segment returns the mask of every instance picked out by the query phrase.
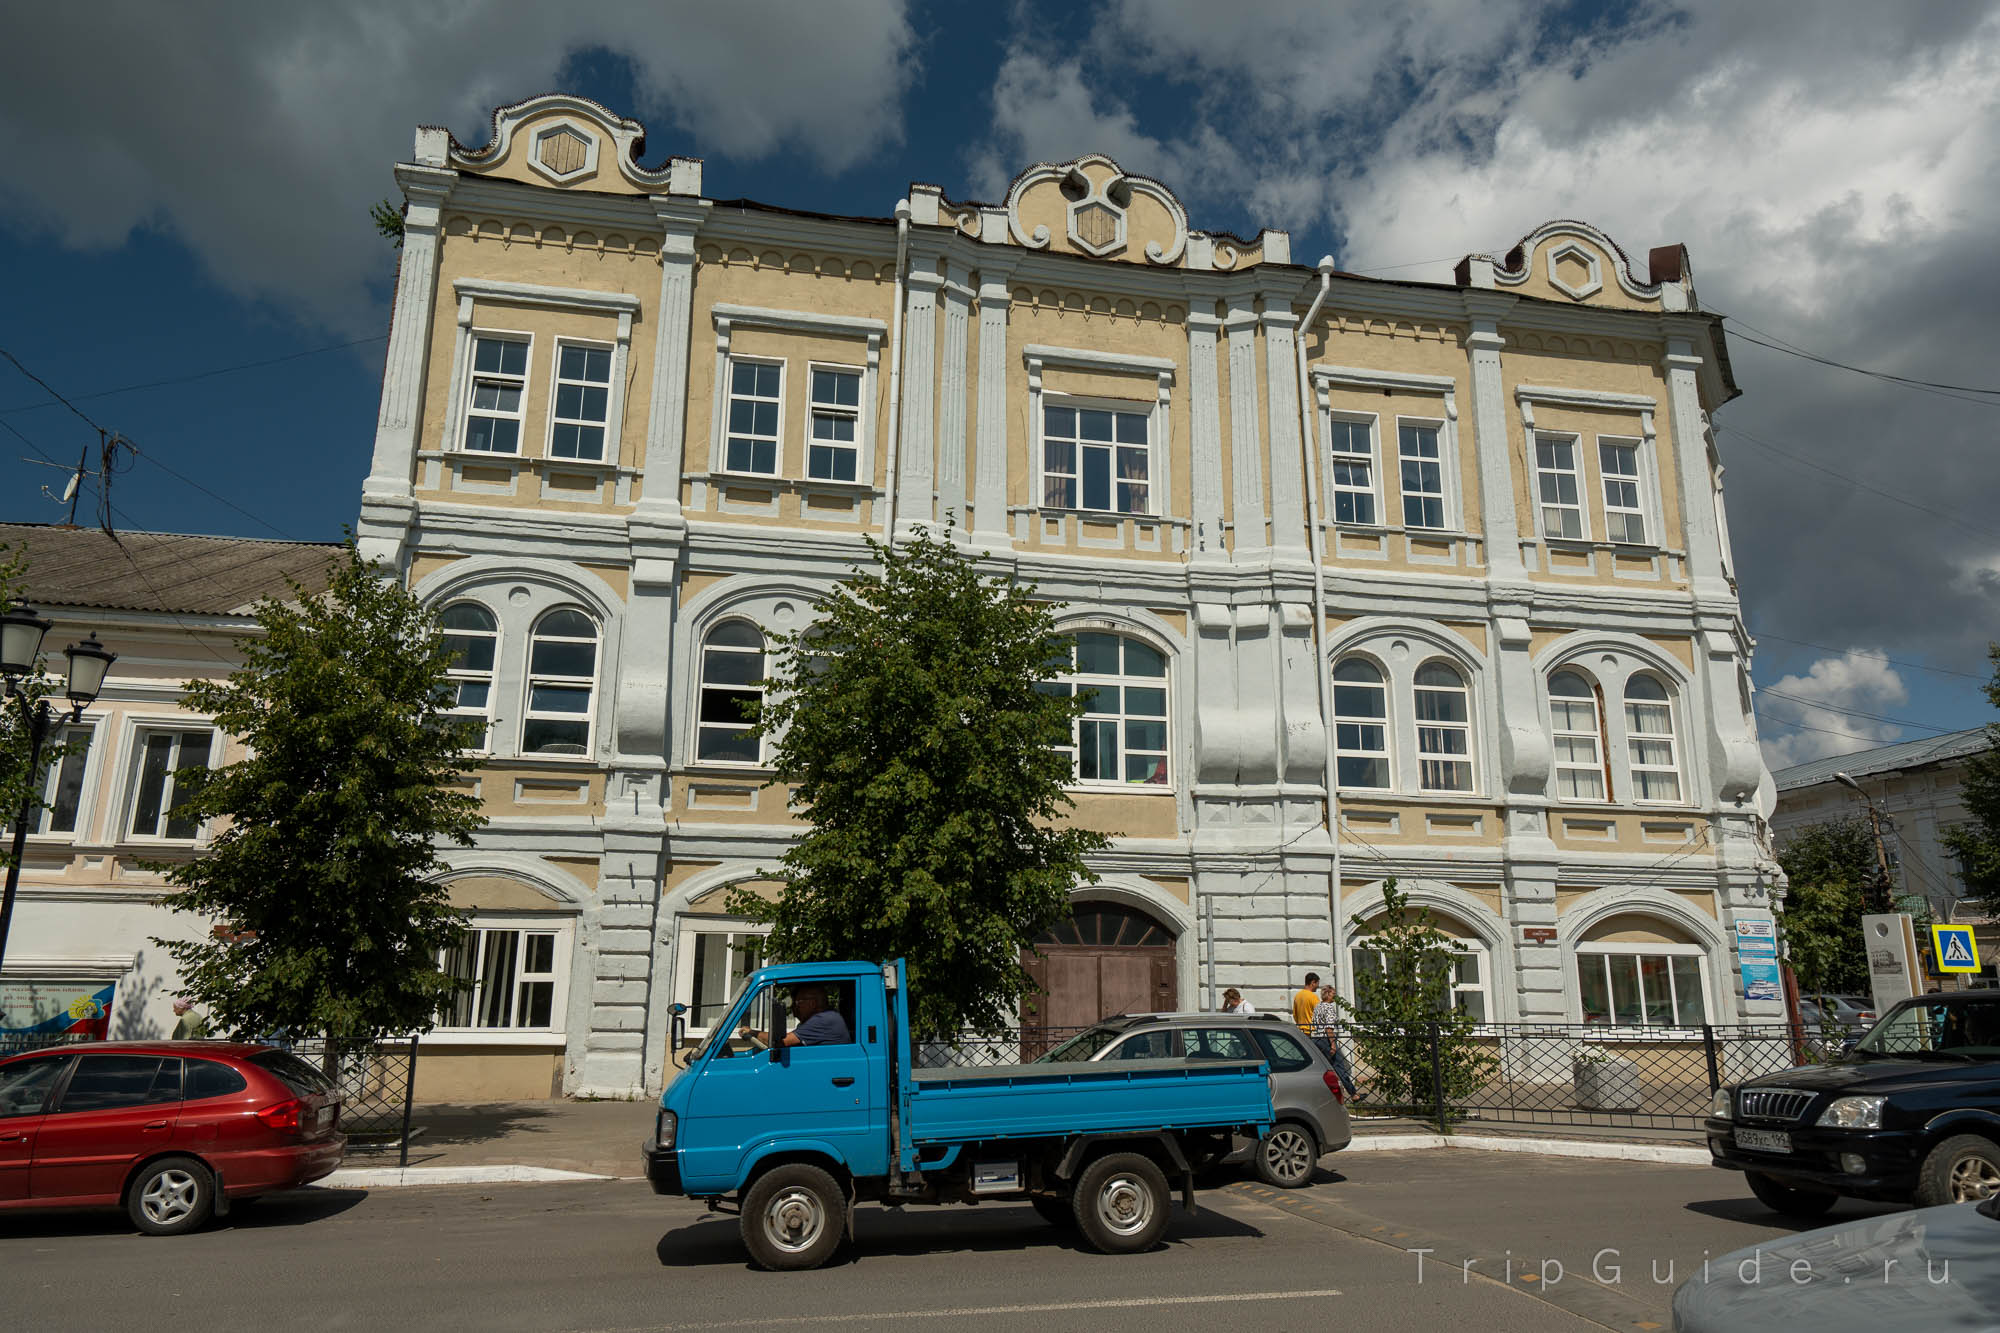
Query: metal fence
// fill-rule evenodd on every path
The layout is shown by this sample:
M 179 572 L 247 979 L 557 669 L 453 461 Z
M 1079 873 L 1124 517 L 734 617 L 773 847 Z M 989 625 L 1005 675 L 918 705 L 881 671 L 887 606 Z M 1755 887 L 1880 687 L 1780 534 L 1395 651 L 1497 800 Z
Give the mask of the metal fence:
M 0 1034 L 0 1058 L 52 1047 L 87 1043 L 98 1039 L 95 1034 L 74 1032 L 50 1032 L 44 1033 L 13 1032 Z
M 413 1128 L 413 1104 L 419 1041 L 414 1034 L 406 1039 L 358 1044 L 328 1043 L 324 1040 L 281 1043 L 296 1056 L 321 1070 L 335 1083 L 342 1105 L 339 1122 L 352 1147 L 396 1148 L 400 1165 L 407 1166 L 411 1141 L 422 1131 Z
M 1063 1027 L 1036 1026 L 994 1034 L 960 1033 L 948 1041 L 918 1041 L 913 1044 L 913 1061 L 920 1068 L 974 1067 L 1005 1066 L 1032 1062 L 1077 1034 L 1089 1029 L 1081 1026 Z

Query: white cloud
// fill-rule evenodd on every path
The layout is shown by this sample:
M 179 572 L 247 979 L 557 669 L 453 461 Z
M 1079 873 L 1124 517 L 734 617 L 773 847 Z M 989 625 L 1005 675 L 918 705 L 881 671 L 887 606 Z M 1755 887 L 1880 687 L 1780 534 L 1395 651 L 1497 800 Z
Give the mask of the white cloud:
M 1908 691 L 1898 672 L 1873 650 L 1851 649 L 1841 656 L 1823 658 L 1813 663 L 1805 675 L 1788 675 L 1761 691 L 1759 713 L 1763 731 L 1781 730 L 1786 734 L 1763 736 L 1763 750 L 1770 767 L 1779 769 L 1818 758 L 1869 749 L 1903 739 L 1902 727 L 1855 715 L 1855 711 L 1880 715 L 1881 709 L 1908 702 Z
M 13 146 L 15 164 L 0 187 L 0 211 L 82 248 L 116 246 L 142 226 L 173 231 L 238 295 L 289 303 L 332 324 L 374 332 L 380 321 L 362 286 L 385 275 L 385 250 L 365 222 L 368 203 L 395 193 L 388 166 L 409 156 L 417 123 L 447 123 L 469 144 L 485 142 L 492 107 L 556 86 L 561 65 L 576 51 L 602 46 L 632 58 L 640 108 L 615 108 L 651 120 L 650 156 L 705 149 L 749 157 L 793 146 L 835 171 L 901 138 L 898 103 L 914 72 L 906 0 L 859 0 L 836 7 L 744 0 L 728 4 L 615 2 L 574 8 L 482 2 L 440 6 L 357 0 L 331 6 L 125 3 L 35 6 L 11 13 L 0 53 L 0 137 Z

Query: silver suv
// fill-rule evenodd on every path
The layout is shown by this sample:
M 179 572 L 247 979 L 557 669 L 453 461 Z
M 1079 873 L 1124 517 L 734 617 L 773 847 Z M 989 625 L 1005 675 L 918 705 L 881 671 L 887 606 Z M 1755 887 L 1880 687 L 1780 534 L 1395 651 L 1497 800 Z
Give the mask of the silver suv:
M 1279 1188 L 1298 1188 L 1310 1183 L 1319 1157 L 1348 1146 L 1352 1132 L 1337 1078 L 1325 1055 L 1297 1028 L 1277 1016 L 1207 1013 L 1127 1015 L 1103 1020 L 1042 1055 L 1038 1062 L 1078 1062 L 1143 1059 L 1262 1059 L 1268 1063 L 1275 1118 L 1273 1129 L 1253 1144 L 1246 1138 L 1223 1160 L 1250 1163 L 1259 1179 Z

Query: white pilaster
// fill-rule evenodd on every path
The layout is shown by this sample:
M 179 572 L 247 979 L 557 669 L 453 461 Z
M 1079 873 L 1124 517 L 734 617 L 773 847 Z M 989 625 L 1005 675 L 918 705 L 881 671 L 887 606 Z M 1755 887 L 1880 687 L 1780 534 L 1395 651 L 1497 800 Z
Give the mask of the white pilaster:
M 696 238 L 708 206 L 705 201 L 674 196 L 652 196 L 652 203 L 662 225 L 660 293 L 655 314 L 655 355 L 650 393 L 642 497 L 634 516 L 677 527 L 681 524 L 680 479 L 684 471 L 688 364 L 690 346 Z
M 936 486 L 940 510 L 954 514 L 960 533 L 967 531 L 967 433 L 969 326 L 972 291 L 966 271 L 953 264 L 943 289 L 943 311 L 940 357 Z
M 1690 579 L 1697 599 L 1734 597 L 1726 576 L 1715 498 L 1714 478 L 1697 377 L 1703 363 L 1690 337 L 1669 334 L 1663 368 L 1668 387 L 1668 402 Z
M 895 507 L 898 536 L 935 521 L 935 395 L 937 356 L 937 297 L 944 280 L 932 263 L 913 253 L 908 285 L 904 331 L 899 477 L 891 480 L 898 492 Z
M 1524 577 L 1515 497 L 1517 484 L 1508 436 L 1507 407 L 1501 368 L 1501 350 L 1505 341 L 1498 331 L 1498 311 L 1473 310 L 1466 346 L 1470 365 L 1472 429 L 1480 489 L 1480 521 L 1490 579 L 1500 583 L 1517 581 Z
M 1230 440 L 1233 488 L 1231 521 L 1234 533 L 1234 551 L 1239 555 L 1263 552 L 1269 545 L 1261 459 L 1264 449 L 1259 423 L 1255 344 L 1256 314 L 1245 306 L 1231 309 L 1223 321 L 1228 351 L 1230 405 Z
M 1305 491 L 1295 341 L 1299 320 L 1286 299 L 1267 293 L 1261 318 L 1265 337 L 1267 430 L 1270 458 L 1272 545 L 1278 557 L 1303 565 L 1309 563 L 1309 547 L 1306 523 Z
M 1228 555 L 1222 537 L 1224 490 L 1221 450 L 1220 388 L 1217 361 L 1217 335 L 1222 323 L 1214 314 L 1190 311 L 1187 321 L 1189 348 L 1189 399 L 1191 466 L 1190 487 L 1193 559 L 1197 561 L 1222 560 Z
M 973 530 L 977 543 L 990 548 L 1006 547 L 1012 542 L 1007 521 L 1008 412 L 1007 407 L 1007 335 L 1011 297 L 1008 281 L 1011 269 L 990 266 L 980 271 L 978 339 L 976 469 L 973 491 Z

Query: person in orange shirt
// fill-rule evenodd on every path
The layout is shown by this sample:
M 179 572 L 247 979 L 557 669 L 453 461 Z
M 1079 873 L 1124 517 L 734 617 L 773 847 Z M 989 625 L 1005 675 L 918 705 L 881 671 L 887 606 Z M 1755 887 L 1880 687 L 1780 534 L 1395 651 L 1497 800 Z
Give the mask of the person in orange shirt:
M 1310 1032 L 1311 1028 L 1313 1011 L 1320 1001 L 1319 991 L 1320 979 L 1318 973 L 1310 972 L 1305 975 L 1303 986 L 1292 997 L 1292 1009 L 1295 1025 L 1305 1032 Z

